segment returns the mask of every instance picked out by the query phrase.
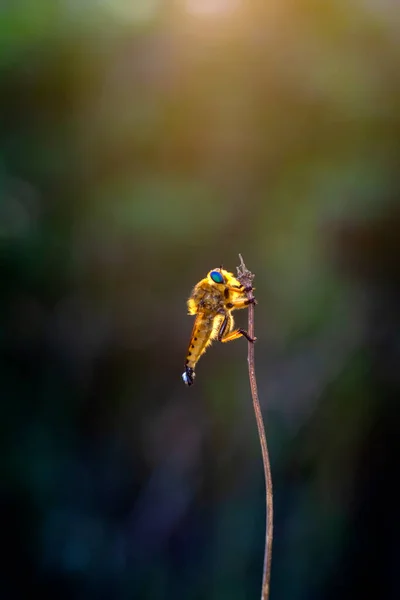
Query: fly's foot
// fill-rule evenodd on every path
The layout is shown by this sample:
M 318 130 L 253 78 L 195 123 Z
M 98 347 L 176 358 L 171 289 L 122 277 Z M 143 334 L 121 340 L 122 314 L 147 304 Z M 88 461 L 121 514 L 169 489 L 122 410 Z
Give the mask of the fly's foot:
M 239 329 L 238 331 L 251 343 L 253 343 L 255 342 L 257 338 L 255 336 L 254 338 L 249 335 L 247 331 L 243 329 Z

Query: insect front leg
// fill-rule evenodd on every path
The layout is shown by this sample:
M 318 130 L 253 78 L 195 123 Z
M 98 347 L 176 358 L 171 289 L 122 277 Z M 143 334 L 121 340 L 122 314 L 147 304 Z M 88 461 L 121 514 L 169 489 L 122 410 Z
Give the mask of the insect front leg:
M 227 285 L 226 288 L 228 290 L 235 293 L 240 293 L 253 291 L 256 289 L 251 286 L 243 287 L 242 285 L 240 286 L 233 286 Z

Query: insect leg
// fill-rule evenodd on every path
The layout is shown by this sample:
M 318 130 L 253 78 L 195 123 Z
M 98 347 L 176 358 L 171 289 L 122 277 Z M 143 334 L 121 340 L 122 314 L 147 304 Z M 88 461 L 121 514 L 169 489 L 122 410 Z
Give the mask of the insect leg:
M 247 331 L 241 328 L 239 328 L 229 333 L 220 340 L 220 341 L 224 343 L 227 342 L 232 341 L 241 337 L 245 337 L 248 341 L 252 343 L 256 341 L 256 338 L 251 338 Z
M 231 319 L 231 315 L 228 313 L 226 313 L 224 318 L 220 326 L 217 337 L 218 341 L 222 341 L 223 336 L 225 335 L 228 324 L 229 323 L 230 324 Z M 228 331 L 229 333 L 229 329 L 228 327 Z
M 250 304 L 255 304 L 257 303 L 255 298 L 249 298 L 251 299 L 247 299 L 233 300 L 225 305 L 227 309 L 238 309 L 245 308 Z
M 254 342 L 256 338 L 251 338 L 246 330 L 240 328 L 232 331 L 234 325 L 234 321 L 233 316 L 229 313 L 227 313 L 224 320 L 221 325 L 218 336 L 218 340 L 224 343 L 237 339 L 243 336 L 250 342 Z

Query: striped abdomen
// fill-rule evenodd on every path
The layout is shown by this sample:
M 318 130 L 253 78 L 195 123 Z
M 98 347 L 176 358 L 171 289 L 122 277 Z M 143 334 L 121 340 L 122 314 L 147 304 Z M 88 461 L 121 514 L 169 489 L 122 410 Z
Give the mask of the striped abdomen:
M 223 315 L 208 315 L 203 313 L 199 313 L 196 317 L 186 358 L 186 366 L 194 370 L 196 364 L 201 356 L 205 352 L 207 348 L 217 336 L 221 324 L 223 319 Z

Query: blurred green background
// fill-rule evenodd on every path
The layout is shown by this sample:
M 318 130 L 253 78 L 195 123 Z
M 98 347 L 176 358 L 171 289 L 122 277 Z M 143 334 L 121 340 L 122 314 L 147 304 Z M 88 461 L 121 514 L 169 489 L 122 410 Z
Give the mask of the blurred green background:
M 391 0 L 257 0 L 3 0 L 0 4 L 0 346 L 2 546 L 0 597 L 8 600 L 40 594 L 42 598 L 110 600 L 153 599 L 242 600 L 260 597 L 264 535 L 264 483 L 258 437 L 248 385 L 245 341 L 212 347 L 198 364 L 196 384 L 188 390 L 180 380 L 193 320 L 186 313 L 186 300 L 194 284 L 220 263 L 236 273 L 239 251 L 256 277 L 256 360 L 260 394 L 270 447 L 275 492 L 275 524 L 271 600 L 323 600 L 361 597 L 367 592 L 381 600 L 398 598 L 397 566 L 400 559 L 396 452 L 399 422 L 400 360 L 400 213 L 398 209 L 400 130 L 400 10 Z M 245 327 L 245 311 L 236 320 Z

